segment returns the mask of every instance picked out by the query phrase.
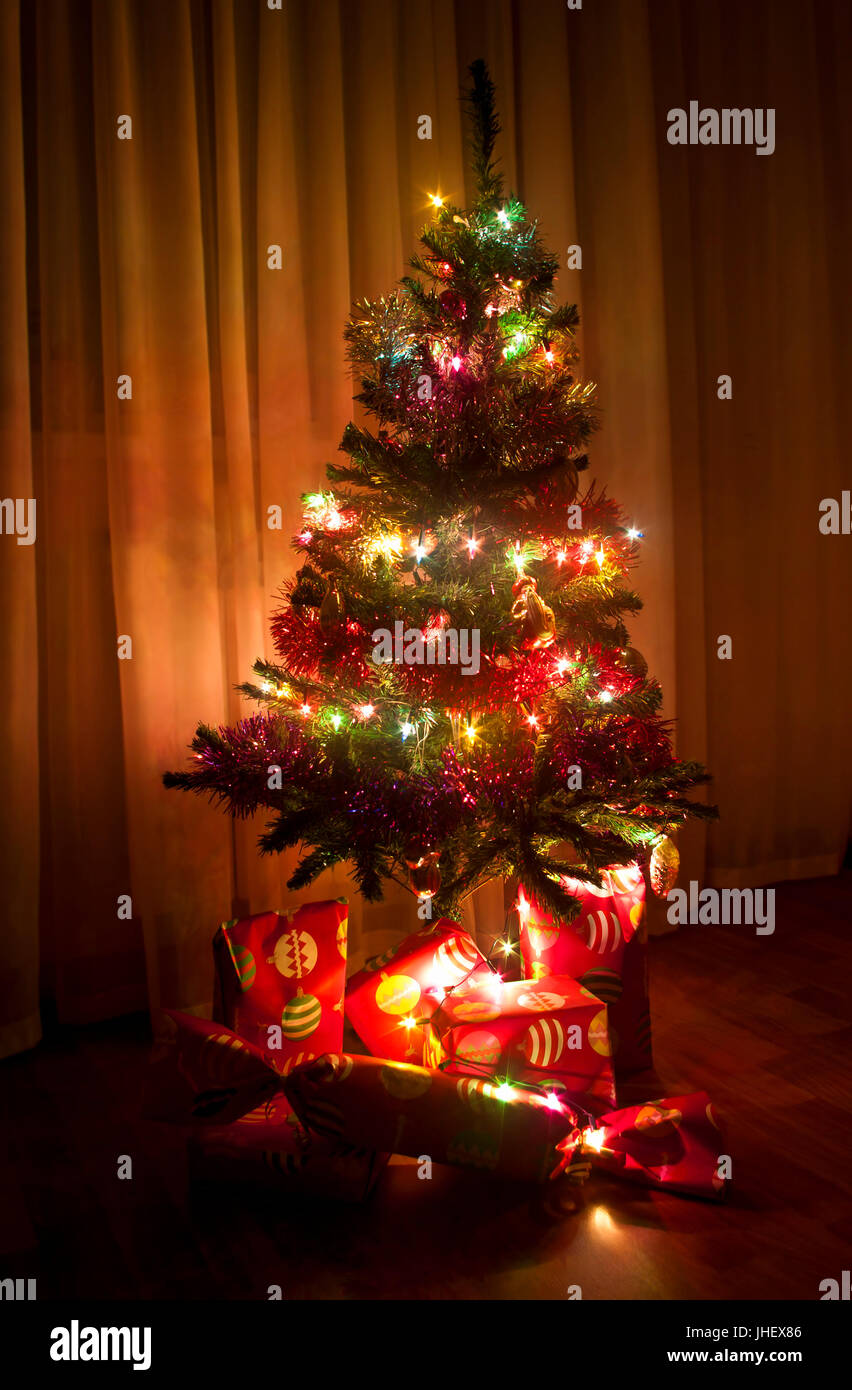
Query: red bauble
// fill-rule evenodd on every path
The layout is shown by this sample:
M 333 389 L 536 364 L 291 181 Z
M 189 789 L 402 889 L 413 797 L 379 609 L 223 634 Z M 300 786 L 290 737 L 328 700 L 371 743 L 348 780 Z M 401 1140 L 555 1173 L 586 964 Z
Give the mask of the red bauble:
M 465 301 L 461 295 L 456 291 L 449 289 L 439 294 L 439 301 L 443 309 L 450 313 L 455 318 L 461 320 L 467 317 L 467 306 Z

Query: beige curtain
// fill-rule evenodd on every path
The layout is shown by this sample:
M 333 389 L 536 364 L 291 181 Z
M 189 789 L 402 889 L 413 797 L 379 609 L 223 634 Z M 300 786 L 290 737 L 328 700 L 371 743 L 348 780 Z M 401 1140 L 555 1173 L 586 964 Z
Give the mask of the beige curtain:
M 586 374 L 600 383 L 604 426 L 593 451 L 594 472 L 622 499 L 647 537 L 637 582 L 648 605 L 633 634 L 665 686 L 681 749 L 712 766 L 721 824 L 686 838 L 686 874 L 724 887 L 836 872 L 849 829 L 849 538 L 819 534 L 819 501 L 849 488 L 850 172 L 846 102 L 852 71 L 852 19 L 846 1 L 596 0 L 578 12 L 559 0 L 289 0 L 109 0 L 7 0 L 0 12 L 4 252 L 0 260 L 2 497 L 37 499 L 36 545 L 0 535 L 4 725 L 3 864 L 0 1053 L 38 1041 L 40 996 L 54 1000 L 61 1019 L 79 1022 L 160 1003 L 202 1009 L 210 995 L 209 937 L 220 919 L 287 903 L 287 865 L 256 856 L 257 825 L 233 825 L 214 809 L 160 787 L 162 769 L 181 765 L 195 723 L 234 720 L 244 707 L 232 688 L 263 652 L 277 585 L 292 568 L 299 493 L 319 486 L 352 408 L 340 333 L 352 299 L 385 292 L 400 275 L 433 191 L 464 196 L 463 134 L 456 94 L 470 60 L 485 56 L 500 90 L 505 170 L 558 250 L 582 246 L 582 271 L 563 271 L 558 290 L 581 304 Z M 694 98 L 703 105 L 777 108 L 777 152 L 667 145 L 666 112 Z M 396 892 L 377 908 L 352 904 L 355 961 L 414 926 L 413 900 Z M 494 884 L 470 908 L 470 922 L 484 937 L 503 926 L 502 892 Z M 310 896 L 347 893 L 343 872 L 327 875 Z M 734 398 L 718 401 L 715 382 L 730 373 Z M 716 659 L 719 635 L 733 638 L 733 660 Z M 283 508 L 283 531 L 267 528 L 269 506 Z M 283 269 L 268 269 L 267 247 L 282 246 Z M 433 117 L 432 140 L 416 138 L 422 114 Z M 118 139 L 120 117 L 132 118 L 132 140 Z M 118 399 L 119 377 L 131 378 L 132 399 Z

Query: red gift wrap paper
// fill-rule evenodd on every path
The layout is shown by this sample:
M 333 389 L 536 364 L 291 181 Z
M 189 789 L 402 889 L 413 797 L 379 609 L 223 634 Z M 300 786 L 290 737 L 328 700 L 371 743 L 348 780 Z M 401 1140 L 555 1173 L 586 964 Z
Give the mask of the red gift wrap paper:
M 558 1145 L 566 1163 L 586 1158 L 594 1166 L 646 1185 L 706 1198 L 719 1198 L 725 1193 L 727 1178 L 718 1174 L 725 1144 L 721 1120 L 706 1093 L 700 1092 L 628 1107 L 599 1116 L 594 1126 L 568 1134 Z
M 602 888 L 576 879 L 562 878 L 562 885 L 582 903 L 580 914 L 570 925 L 555 927 L 551 916 L 521 887 L 517 902 L 524 976 L 538 980 L 552 974 L 572 976 L 606 1003 L 615 1077 L 623 1077 L 652 1066 L 651 1031 L 647 974 L 647 934 L 645 922 L 645 878 L 638 864 L 602 871 Z
M 428 1020 L 448 990 L 470 981 L 493 977 L 490 968 L 470 935 L 451 919 L 443 918 L 412 934 L 396 947 L 370 960 L 347 984 L 346 1016 L 369 1051 L 375 1056 L 418 1064 L 423 1061 Z
M 232 1122 L 280 1090 L 280 1080 L 270 1069 L 266 1054 L 222 1025 L 172 1010 L 162 1012 L 164 1038 L 153 1060 L 143 1106 L 147 1118 L 181 1124 Z
M 561 1092 L 588 1109 L 599 1110 L 616 1102 L 607 1023 L 607 1009 L 600 999 L 569 976 L 549 976 L 540 980 L 502 981 L 495 975 L 485 983 L 477 982 L 446 997 L 433 1016 L 425 1053 L 426 1064 L 455 1073 L 492 1076 L 536 1084 L 549 1083 L 550 1090 Z
M 305 904 L 287 913 L 268 912 L 223 924 L 213 941 L 217 981 L 214 1009 L 217 1020 L 267 1053 L 269 1064 L 284 1075 L 293 1066 L 320 1054 L 341 1049 L 343 1036 L 343 999 L 346 966 L 348 911 L 345 899 Z
M 308 1129 L 325 1137 L 342 1139 L 356 1147 L 368 1145 L 418 1158 L 427 1156 L 434 1162 L 471 1167 L 526 1181 L 543 1182 L 559 1165 L 558 1140 L 575 1127 L 575 1114 L 557 1099 L 475 1077 L 465 1077 L 374 1057 L 334 1055 L 309 1063 L 293 1071 L 284 1082 L 288 1099 Z
M 371 1191 L 389 1157 L 368 1148 L 356 1148 L 340 1140 L 309 1133 L 299 1120 L 285 1096 L 280 1093 L 267 1102 L 228 1124 L 206 1125 L 191 1137 L 188 1148 L 190 1168 L 193 1177 L 231 1182 L 267 1183 L 272 1186 L 296 1187 L 301 1194 L 358 1202 Z

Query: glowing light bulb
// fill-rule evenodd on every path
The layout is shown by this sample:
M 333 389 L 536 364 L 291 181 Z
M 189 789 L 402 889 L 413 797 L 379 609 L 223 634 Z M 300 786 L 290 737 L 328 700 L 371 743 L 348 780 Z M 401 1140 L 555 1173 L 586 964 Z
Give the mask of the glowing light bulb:
M 598 566 L 602 568 L 605 562 L 605 554 L 603 545 L 602 543 L 596 555 Z
M 484 313 L 489 318 L 498 312 L 496 306 L 490 303 L 485 306 Z
M 507 941 L 499 943 L 504 955 L 509 955 L 514 951 L 514 947 L 511 942 Z
M 612 702 L 613 698 L 612 692 L 607 689 L 603 689 L 599 694 L 598 698 L 600 702 L 606 704 Z
M 584 563 L 590 559 L 594 551 L 594 544 L 590 539 L 583 542 L 580 548 L 581 560 Z
M 462 360 L 457 354 L 451 360 L 451 365 L 456 372 L 459 371 L 462 364 Z
M 301 705 L 301 712 L 304 717 L 308 717 L 311 713 L 311 707 L 309 703 L 306 702 Z
M 523 919 L 528 918 L 531 912 L 531 906 L 524 893 L 522 887 L 518 892 L 517 907 L 519 916 Z
M 273 688 L 272 682 L 268 680 L 261 681 L 261 688 L 265 693 L 269 693 Z
M 561 658 L 557 663 L 557 671 L 559 675 L 563 675 L 571 668 L 571 662 L 566 658 Z
M 559 550 L 556 557 L 558 565 L 561 566 L 565 562 L 566 558 L 566 552 L 563 550 Z
M 530 726 L 534 728 L 538 726 L 538 720 L 536 714 L 531 714 L 527 716 L 527 721 Z
M 545 360 L 551 365 L 554 361 L 554 354 L 552 350 L 549 349 L 545 351 Z
M 342 721 L 340 713 L 334 713 L 331 718 L 331 722 L 336 731 L 339 729 Z
M 373 704 L 369 702 L 360 706 L 359 714 L 365 719 L 371 718 L 375 711 Z
M 419 566 L 425 556 L 425 547 L 419 541 L 415 546 L 415 554 L 416 562 Z
M 546 1096 L 546 1107 L 554 1111 L 561 1112 L 562 1110 L 562 1104 L 556 1092 L 549 1092 Z
M 478 543 L 475 538 L 472 537 L 467 540 L 467 546 L 470 558 L 473 558 L 478 548 Z
M 504 208 L 497 212 L 497 219 L 503 227 L 508 227 L 510 224 L 510 219 L 508 213 Z
M 603 1147 L 606 1136 L 606 1132 L 604 1128 L 593 1129 L 587 1128 L 582 1131 L 582 1141 L 584 1146 L 591 1149 L 596 1152 L 600 1152 Z
M 430 200 L 432 204 L 435 208 L 439 208 L 443 206 L 444 200 L 442 197 L 436 194 L 430 195 Z
M 401 735 L 404 742 L 414 731 L 414 725 L 407 721 L 401 725 Z
M 628 538 L 632 540 L 642 539 L 643 533 L 634 527 L 630 527 L 627 532 Z
M 514 1098 L 514 1091 L 511 1086 L 504 1082 L 494 1090 L 494 1097 L 503 1101 L 508 1101 Z
M 465 730 L 465 734 L 468 740 L 472 741 L 476 738 L 477 734 L 476 728 L 473 724 L 469 724 Z
M 416 1020 L 413 1016 L 409 1016 L 400 1021 L 403 1027 L 410 1031 L 412 1028 L 417 1027 Z

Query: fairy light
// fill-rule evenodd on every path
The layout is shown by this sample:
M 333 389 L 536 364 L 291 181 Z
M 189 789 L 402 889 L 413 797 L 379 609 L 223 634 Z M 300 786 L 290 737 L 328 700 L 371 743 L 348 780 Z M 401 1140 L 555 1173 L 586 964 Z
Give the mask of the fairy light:
M 301 711 L 302 715 L 306 718 L 311 714 L 311 707 L 309 703 L 306 702 L 301 705 Z
M 598 698 L 600 702 L 606 704 L 611 703 L 613 699 L 613 695 L 611 691 L 606 688 L 599 693 Z
M 522 572 L 524 567 L 524 560 L 519 541 L 516 540 L 512 554 L 512 560 L 519 575 Z
M 417 1026 L 417 1021 L 413 1016 L 409 1016 L 400 1021 L 403 1027 L 409 1031 Z
M 563 657 L 558 660 L 557 665 L 557 673 L 560 675 L 564 675 L 571 667 L 571 661 Z
M 510 226 L 510 218 L 508 213 L 505 208 L 497 212 L 497 219 L 505 229 Z
M 313 538 L 312 532 L 306 529 L 301 532 L 298 539 L 301 544 L 306 546 L 310 544 Z
M 485 307 L 484 311 L 485 315 L 489 318 L 493 316 L 498 311 L 495 305 L 489 302 Z
M 432 204 L 436 209 L 444 206 L 444 199 L 439 195 L 433 194 L 429 196 Z
M 545 359 L 549 364 L 553 364 L 554 360 L 554 354 L 552 350 L 548 349 L 545 352 Z
M 538 717 L 532 713 L 527 716 L 527 722 L 531 728 L 538 728 Z
M 627 532 L 627 535 L 629 539 L 634 541 L 642 538 L 644 533 L 634 527 L 630 527 Z
M 467 546 L 470 558 L 472 559 L 475 555 L 478 549 L 478 542 L 472 535 L 467 542 Z
M 338 713 L 334 713 L 331 717 L 331 722 L 335 730 L 339 730 L 342 720 L 342 716 Z
M 268 680 L 261 681 L 261 689 L 264 693 L 268 693 L 273 690 L 273 686 L 272 682 Z
M 531 913 L 531 906 L 525 895 L 523 888 L 519 888 L 517 903 L 517 910 L 520 918 L 524 921 L 528 919 Z
M 373 704 L 368 702 L 360 706 L 359 711 L 358 711 L 361 717 L 366 720 L 370 719 L 375 712 L 375 708 Z
M 556 557 L 558 566 L 561 567 L 564 563 L 566 559 L 566 553 L 564 549 L 560 549 L 557 553 Z
M 599 568 L 602 568 L 605 562 L 605 552 L 602 542 L 600 547 L 596 554 L 596 558 Z
M 505 956 L 507 956 L 513 953 L 515 948 L 509 940 L 497 943 Z
M 398 533 L 386 533 L 371 539 L 367 547 L 368 552 L 375 558 L 380 554 L 388 561 L 401 557 L 403 543 L 402 539 Z
M 590 540 L 586 540 L 581 544 L 580 551 L 581 563 L 585 563 L 591 558 L 594 551 L 594 542 Z
M 502 1101 L 508 1101 L 514 1098 L 515 1093 L 513 1089 L 508 1083 L 504 1082 L 494 1090 L 494 1097 Z
M 414 731 L 414 725 L 408 721 L 405 721 L 401 726 L 401 735 L 404 742 Z
M 547 1108 L 557 1112 L 561 1112 L 563 1108 L 561 1100 L 556 1092 L 547 1092 L 545 1102 Z
M 416 562 L 419 565 L 425 557 L 426 551 L 425 547 L 421 541 L 419 541 L 415 544 L 414 551 Z
M 465 729 L 465 734 L 468 740 L 473 743 L 477 736 L 477 731 L 475 727 L 472 723 L 469 723 Z
M 582 1131 L 582 1141 L 584 1146 L 598 1153 L 602 1150 L 606 1136 L 606 1130 L 603 1128 L 594 1129 L 589 1127 Z
M 457 373 L 460 369 L 462 364 L 462 360 L 460 356 L 454 355 L 451 361 L 451 366 Z

